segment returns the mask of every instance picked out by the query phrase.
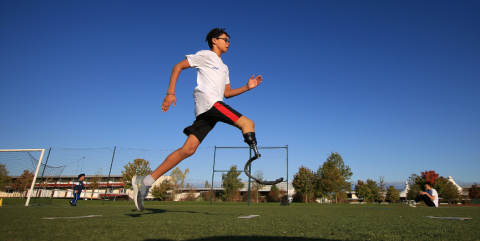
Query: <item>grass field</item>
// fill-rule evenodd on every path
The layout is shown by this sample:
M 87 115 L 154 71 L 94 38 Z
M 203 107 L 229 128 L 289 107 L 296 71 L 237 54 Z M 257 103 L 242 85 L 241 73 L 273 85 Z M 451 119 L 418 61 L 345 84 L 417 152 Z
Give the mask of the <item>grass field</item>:
M 76 207 L 68 206 L 68 200 L 54 200 L 55 206 L 39 206 L 5 205 L 0 208 L 0 240 L 250 240 L 415 240 L 480 240 L 480 206 L 450 206 L 435 208 L 423 206 L 412 208 L 406 205 L 389 205 L 313 204 L 294 203 L 289 206 L 281 206 L 277 203 L 254 203 L 249 206 L 244 203 L 215 203 L 211 206 L 206 202 L 146 202 L 144 213 L 136 211 L 132 202 L 122 201 L 113 202 L 107 201 L 104 206 L 101 201 L 79 201 Z M 425 216 L 448 217 L 467 217 L 473 219 L 464 221 L 425 218 Z M 250 219 L 239 219 L 238 216 L 261 215 Z M 102 215 L 88 218 L 68 218 L 88 215 Z M 64 217 L 51 220 L 46 217 Z

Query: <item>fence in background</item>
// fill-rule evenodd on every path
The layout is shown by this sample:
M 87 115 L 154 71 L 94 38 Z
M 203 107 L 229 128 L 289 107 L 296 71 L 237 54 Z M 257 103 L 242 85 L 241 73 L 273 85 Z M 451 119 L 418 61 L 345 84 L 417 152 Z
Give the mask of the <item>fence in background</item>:
M 31 204 L 51 204 L 51 198 L 67 198 L 72 197 L 73 187 L 80 173 L 87 174 L 84 181 L 87 185 L 94 177 L 101 177 L 97 190 L 87 190 L 80 198 L 111 199 L 128 195 L 128 191 L 123 188 L 122 172 L 127 164 L 139 158 L 148 161 L 152 170 L 159 166 L 173 150 L 148 150 L 115 147 L 111 148 L 85 148 L 81 149 L 69 148 L 51 148 L 46 150 L 36 180 Z M 177 165 L 183 172 L 187 167 L 190 171 L 185 180 L 185 186 L 188 182 L 190 187 L 203 188 L 207 182 L 211 181 L 210 185 L 220 189 L 222 185 L 221 175 L 214 176 L 215 170 L 229 170 L 232 165 L 236 165 L 238 170 L 242 170 L 250 155 L 249 147 L 206 147 L 198 148 L 195 154 Z M 288 177 L 288 147 L 260 147 L 261 158 L 252 163 L 252 174 L 257 170 L 263 171 L 264 179 L 275 179 L 281 176 Z M 7 158 L 3 158 L 1 162 L 6 166 L 10 176 L 14 179 L 18 178 L 24 170 L 36 171 L 30 167 L 32 162 L 38 162 L 38 157 L 29 156 L 23 160 Z M 9 190 L 2 195 L 6 197 L 19 196 L 27 196 L 28 192 L 21 192 L 13 190 Z M 245 182 L 249 182 L 247 177 L 243 172 L 240 177 Z M 26 165 L 18 165 L 18 162 L 24 162 Z

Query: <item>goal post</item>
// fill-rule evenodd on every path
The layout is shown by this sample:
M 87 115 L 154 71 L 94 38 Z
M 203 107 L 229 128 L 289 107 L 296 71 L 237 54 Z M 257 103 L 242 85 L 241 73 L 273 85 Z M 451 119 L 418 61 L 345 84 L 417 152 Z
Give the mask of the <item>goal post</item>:
M 45 149 L 0 149 L 0 152 L 35 152 L 39 151 L 40 153 L 40 157 L 38 158 L 38 162 L 36 166 L 34 175 L 30 188 L 28 192 L 28 196 L 26 201 L 25 206 L 28 206 L 32 195 L 33 194 L 35 185 L 39 170 L 41 166 L 42 160 L 44 155 Z

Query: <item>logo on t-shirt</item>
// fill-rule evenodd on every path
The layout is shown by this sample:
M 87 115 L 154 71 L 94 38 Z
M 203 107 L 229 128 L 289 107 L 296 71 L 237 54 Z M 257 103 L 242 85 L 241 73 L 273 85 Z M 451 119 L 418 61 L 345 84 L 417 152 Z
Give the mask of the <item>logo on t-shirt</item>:
M 219 68 L 218 68 L 214 66 L 213 65 L 212 69 L 217 70 L 219 70 Z

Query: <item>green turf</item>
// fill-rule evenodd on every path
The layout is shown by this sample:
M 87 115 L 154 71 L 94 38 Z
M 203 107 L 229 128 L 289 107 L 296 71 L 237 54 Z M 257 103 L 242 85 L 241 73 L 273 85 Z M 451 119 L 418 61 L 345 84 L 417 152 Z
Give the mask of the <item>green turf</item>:
M 415 208 L 402 205 L 300 204 L 295 203 L 290 206 L 280 206 L 276 203 L 255 203 L 248 207 L 245 203 L 215 203 L 211 207 L 208 202 L 146 202 L 145 212 L 136 211 L 132 202 L 122 201 L 113 202 L 91 201 L 79 201 L 76 207 L 68 206 L 68 200 L 54 200 L 55 206 L 39 206 L 5 205 L 0 208 L 0 240 L 173 240 L 383 240 L 480 240 L 480 206 L 468 206 L 429 208 L 422 206 Z M 468 217 L 474 219 L 462 221 L 434 219 L 425 218 L 425 216 L 454 217 Z M 87 215 L 103 215 L 99 217 L 76 219 L 62 219 L 46 220 L 45 217 L 70 217 Z M 250 219 L 239 219 L 238 216 L 261 215 Z

